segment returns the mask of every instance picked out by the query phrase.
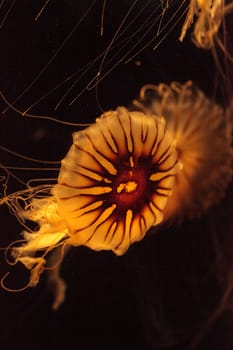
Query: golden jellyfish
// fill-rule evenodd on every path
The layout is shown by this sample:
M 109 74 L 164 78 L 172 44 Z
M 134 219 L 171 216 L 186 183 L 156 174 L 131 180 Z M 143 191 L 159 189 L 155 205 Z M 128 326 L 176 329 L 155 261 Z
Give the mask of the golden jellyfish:
M 190 218 L 197 217 L 204 213 L 207 209 L 219 201 L 224 195 L 227 187 L 232 177 L 232 159 L 233 155 L 232 142 L 232 125 L 230 115 L 230 109 L 225 110 L 219 105 L 207 98 L 201 90 L 192 81 L 188 81 L 183 84 L 174 82 L 169 85 L 164 84 L 154 85 L 145 85 L 140 92 L 139 99 L 134 101 L 134 105 L 145 112 L 157 115 L 162 115 L 165 119 L 167 128 L 174 139 L 176 143 L 176 148 L 179 162 L 183 165 L 182 171 L 178 172 L 175 179 L 175 183 L 172 195 L 165 209 L 165 218 L 170 219 L 187 217 Z

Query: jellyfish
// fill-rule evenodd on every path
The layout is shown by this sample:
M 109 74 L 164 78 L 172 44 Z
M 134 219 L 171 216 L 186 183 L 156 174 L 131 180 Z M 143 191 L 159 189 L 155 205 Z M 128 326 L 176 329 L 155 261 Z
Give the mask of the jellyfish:
M 40 275 L 46 267 L 48 253 L 56 248 L 62 247 L 63 252 L 67 246 L 77 246 L 84 245 L 94 250 L 112 250 L 117 256 L 125 253 L 131 244 L 142 239 L 151 227 L 159 225 L 163 219 L 163 212 L 169 197 L 172 192 L 175 176 L 180 167 L 174 141 L 166 127 L 164 120 L 161 116 L 154 116 L 135 111 L 131 112 L 120 106 L 117 110 L 104 113 L 93 125 L 79 132 L 73 133 L 73 144 L 62 162 L 57 184 L 51 188 L 50 195 L 32 199 L 25 209 L 17 213 L 21 218 L 37 222 L 40 226 L 39 230 L 32 233 L 23 232 L 25 243 L 12 249 L 12 253 L 16 262 L 20 262 L 31 271 L 29 285 L 34 286 L 38 283 Z M 64 286 L 57 274 L 59 263 L 57 269 L 51 270 L 50 278 L 55 286 L 55 293 L 60 301 Z
M 233 150 L 231 145 L 232 141 L 232 111 L 230 107 L 225 110 L 219 105 L 205 96 L 203 92 L 191 81 L 188 81 L 183 84 L 177 82 L 173 82 L 169 85 L 165 84 L 153 85 L 144 85 L 140 91 L 139 98 L 134 101 L 134 105 L 145 112 L 157 115 L 162 115 L 165 119 L 168 130 L 176 142 L 176 149 L 179 161 L 183 166 L 182 171 L 178 172 L 175 179 L 175 183 L 172 195 L 169 200 L 165 209 L 165 216 L 168 220 L 174 218 L 181 220 L 185 217 L 192 219 L 201 215 L 213 205 L 219 202 L 224 195 L 227 187 L 232 177 L 232 162 Z

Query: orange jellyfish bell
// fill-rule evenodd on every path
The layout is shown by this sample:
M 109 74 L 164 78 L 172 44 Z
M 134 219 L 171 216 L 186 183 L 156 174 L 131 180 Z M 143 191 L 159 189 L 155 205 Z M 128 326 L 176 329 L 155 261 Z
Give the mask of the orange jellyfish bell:
M 154 85 L 146 85 L 141 89 L 139 99 L 134 101 L 134 105 L 145 112 L 157 115 L 162 115 L 165 119 L 168 130 L 176 142 L 176 148 L 179 162 L 182 163 L 182 170 L 177 173 L 172 195 L 168 201 L 164 214 L 165 220 L 170 219 L 186 217 L 191 218 L 196 217 L 202 214 L 211 206 L 219 201 L 224 195 L 233 173 L 232 168 L 233 153 L 232 142 L 232 122 L 229 113 L 230 109 L 226 112 L 223 108 L 205 96 L 203 92 L 194 85 L 192 81 L 188 81 L 183 84 L 174 82 L 169 85 L 164 84 Z
M 63 160 L 57 185 L 53 189 L 53 194 L 58 204 L 59 215 L 66 221 L 70 236 L 69 243 L 75 246 L 80 245 L 85 245 L 95 250 L 111 250 L 118 255 L 122 255 L 133 242 L 141 240 L 152 225 L 159 225 L 163 218 L 163 211 L 166 205 L 168 198 L 171 194 L 174 181 L 174 176 L 177 170 L 177 158 L 174 142 L 165 128 L 165 124 L 163 118 L 154 118 L 139 112 L 129 112 L 126 108 L 120 107 L 115 111 L 111 111 L 104 114 L 98 119 L 96 123 L 83 131 L 74 133 L 73 138 L 73 144 L 67 155 Z
M 169 197 L 172 193 L 175 176 L 180 167 L 177 161 L 177 154 L 174 141 L 167 130 L 163 118 L 149 115 L 137 111 L 129 112 L 126 108 L 120 107 L 115 111 L 110 111 L 105 113 L 93 124 L 89 127 L 73 134 L 73 143 L 67 155 L 62 161 L 58 182 L 51 190 L 51 196 L 33 199 L 27 209 L 19 214 L 24 217 L 39 223 L 39 230 L 32 233 L 24 232 L 25 244 L 19 247 L 13 248 L 14 259 L 24 264 L 31 272 L 29 286 L 36 285 L 47 261 L 46 257 L 47 253 L 58 246 L 75 246 L 84 245 L 95 250 L 111 250 L 118 255 L 124 254 L 132 243 L 141 240 L 153 225 L 158 225 L 163 219 L 163 213 Z M 54 282 L 58 285 L 57 271 Z M 41 256 L 37 255 L 42 250 Z

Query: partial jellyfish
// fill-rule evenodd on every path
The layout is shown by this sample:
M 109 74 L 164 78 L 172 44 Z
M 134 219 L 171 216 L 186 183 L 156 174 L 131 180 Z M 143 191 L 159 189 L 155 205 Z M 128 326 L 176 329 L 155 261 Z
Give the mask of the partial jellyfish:
M 213 49 L 215 45 L 221 26 L 224 21 L 225 16 L 232 12 L 233 8 L 233 4 L 223 0 L 190 0 L 189 6 L 179 39 L 181 42 L 185 37 L 188 29 L 195 21 L 193 31 L 192 38 L 196 46 L 203 49 Z
M 156 115 L 160 115 L 165 118 L 167 128 L 174 139 L 176 143 L 176 148 L 179 162 L 183 165 L 183 169 L 177 174 L 173 193 L 165 210 L 165 216 L 168 218 L 176 217 L 182 219 L 184 217 L 192 218 L 200 216 L 210 207 L 219 201 L 224 195 L 227 187 L 232 177 L 232 109 L 227 106 L 226 110 L 205 96 L 203 92 L 192 82 L 190 81 L 183 84 L 175 82 L 168 85 L 162 83 L 158 85 L 146 85 L 141 88 L 138 99 L 133 101 L 134 106 L 140 110 Z

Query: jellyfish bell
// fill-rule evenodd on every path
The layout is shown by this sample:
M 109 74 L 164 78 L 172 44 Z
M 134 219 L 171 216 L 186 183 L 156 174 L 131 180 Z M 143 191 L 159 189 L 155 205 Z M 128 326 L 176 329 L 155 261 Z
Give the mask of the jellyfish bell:
M 222 107 L 205 96 L 203 92 L 191 81 L 187 81 L 186 83 L 182 84 L 174 82 L 169 85 L 164 84 L 154 85 L 146 85 L 141 89 L 138 100 L 134 100 L 135 107 L 145 112 L 163 116 L 166 122 L 167 128 L 176 142 L 176 148 L 179 160 L 183 166 L 182 171 L 179 171 L 176 176 L 172 196 L 170 197 L 164 212 L 165 220 L 182 219 L 183 217 L 192 218 L 200 216 L 209 208 L 220 201 L 223 197 L 233 174 L 232 167 L 233 150 L 232 145 L 232 109 L 226 107 L 226 111 Z
M 129 113 L 125 108 L 118 108 L 117 110 L 108 112 L 98 119 L 97 123 L 81 132 L 75 133 L 72 147 L 62 162 L 61 170 L 58 180 L 58 184 L 54 187 L 53 192 L 58 204 L 60 215 L 64 217 L 71 233 L 71 241 L 73 246 L 83 244 L 95 250 L 111 249 L 118 255 L 122 255 L 133 242 L 141 240 L 149 228 L 153 225 L 157 225 L 163 220 L 163 210 L 171 193 L 175 174 L 177 170 L 177 160 L 174 142 L 166 131 L 163 120 L 136 112 Z
M 176 144 L 167 129 L 163 118 L 136 111 L 130 112 L 125 107 L 120 107 L 116 110 L 104 113 L 96 122 L 87 128 L 73 134 L 73 143 L 62 163 L 57 184 L 51 187 L 51 194 L 42 198 L 34 198 L 26 208 L 19 213 L 22 217 L 35 221 L 39 224 L 39 230 L 32 233 L 24 232 L 25 245 L 13 248 L 14 261 L 23 263 L 31 272 L 29 285 L 34 286 L 38 283 L 40 275 L 46 267 L 48 253 L 58 247 L 75 246 L 84 245 L 95 250 L 111 250 L 117 255 L 123 255 L 132 243 L 142 240 L 149 229 L 160 224 L 163 219 L 163 213 L 169 198 L 172 193 L 175 177 L 181 166 L 177 160 Z M 61 285 L 57 280 L 58 275 L 56 271 L 55 285 L 58 290 Z

